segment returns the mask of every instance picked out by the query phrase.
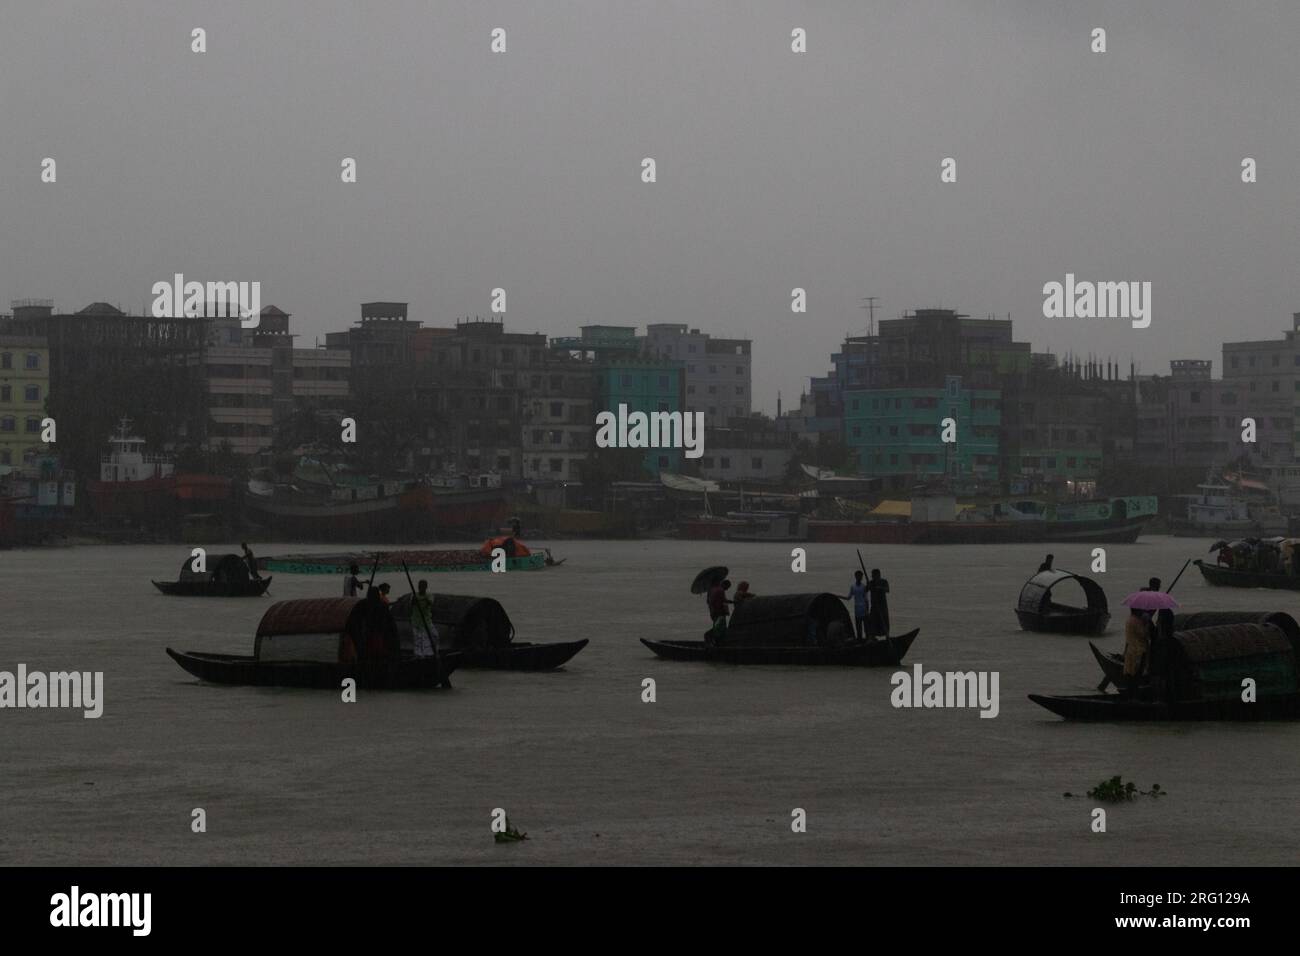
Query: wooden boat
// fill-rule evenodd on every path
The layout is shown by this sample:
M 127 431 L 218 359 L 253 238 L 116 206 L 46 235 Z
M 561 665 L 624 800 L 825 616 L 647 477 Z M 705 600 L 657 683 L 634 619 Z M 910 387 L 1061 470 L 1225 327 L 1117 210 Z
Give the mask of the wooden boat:
M 1205 580 L 1212 586 L 1300 590 L 1300 576 L 1282 573 L 1254 571 L 1227 567 L 1222 565 L 1210 564 L 1201 559 L 1197 559 L 1193 563 L 1200 571 Z
M 458 654 L 460 668 L 532 671 L 560 668 L 587 645 L 587 639 L 547 644 L 514 641 L 514 627 L 503 606 L 493 598 L 439 593 L 432 595 L 432 616 L 439 647 Z M 392 612 L 404 651 L 413 650 L 414 636 L 411 594 L 406 594 L 393 603 Z
M 1029 694 L 1030 700 L 1066 719 L 1086 721 L 1243 720 L 1274 720 L 1300 717 L 1300 694 L 1263 699 L 1253 703 L 1245 703 L 1239 700 L 1170 702 L 1127 697 L 1117 694 L 1100 694 L 1069 696 L 1056 696 Z
M 1273 626 L 1282 632 L 1290 642 L 1299 662 L 1300 660 L 1300 625 L 1293 616 L 1285 612 L 1243 611 L 1225 611 L 1221 612 L 1201 612 L 1174 615 L 1174 632 L 1244 623 L 1251 623 Z M 1094 657 L 1108 680 L 1117 686 L 1123 686 L 1123 652 L 1103 652 L 1094 643 L 1088 642 Z
M 642 638 L 641 642 L 662 659 L 680 661 L 702 661 L 736 664 L 878 666 L 899 665 L 919 632 L 918 628 L 899 636 L 886 639 L 856 640 L 832 646 L 761 646 L 724 644 L 720 646 L 708 646 L 705 641 L 654 641 Z
M 251 597 L 263 595 L 271 583 L 271 577 L 254 578 L 242 556 L 235 554 L 226 554 L 217 557 L 211 571 L 195 572 L 192 566 L 193 559 L 189 558 L 183 563 L 178 580 L 174 582 L 151 582 L 164 594 L 174 596 Z
M 272 577 L 268 576 L 260 579 L 252 579 L 242 582 L 192 582 L 188 581 L 166 582 L 153 581 L 154 586 L 164 594 L 172 596 L 254 597 L 264 594 L 269 587 Z
M 1106 596 L 1100 585 L 1088 578 L 1063 570 L 1050 570 L 1037 573 L 1023 585 L 1015 611 L 1022 628 L 1029 631 L 1070 634 L 1097 634 L 1104 631 L 1110 618 Z M 1083 592 L 1088 606 L 1082 607 L 1059 604 L 1053 598 L 1053 589 L 1067 581 L 1076 582 Z
M 1071 696 L 1030 695 L 1030 699 L 1064 718 L 1084 720 L 1232 720 L 1277 719 L 1300 715 L 1300 678 L 1297 671 L 1295 650 L 1285 632 L 1270 624 L 1239 623 L 1177 631 L 1167 640 L 1163 658 L 1158 646 L 1154 681 L 1149 680 L 1130 693 Z M 1111 680 L 1122 681 L 1122 658 L 1101 653 L 1094 645 L 1090 645 L 1099 664 Z M 1253 680 L 1256 700 L 1248 703 L 1242 700 L 1244 679 Z
M 490 571 L 492 566 L 492 550 L 499 546 L 506 552 L 506 571 L 534 570 L 557 566 L 565 560 L 555 561 L 546 549 L 539 552 L 531 551 L 523 542 L 510 538 L 493 538 L 478 548 L 391 551 L 376 555 L 362 552 L 282 555 L 259 559 L 259 567 L 266 570 L 296 574 L 347 574 L 352 564 L 369 571 L 379 557 L 378 573 L 400 573 L 404 567 L 414 574 L 477 571 Z
M 359 688 L 384 689 L 425 689 L 450 686 L 449 677 L 459 663 L 459 656 L 450 652 L 420 659 L 404 654 L 389 658 L 370 660 L 345 660 L 344 650 L 349 640 L 361 642 L 367 630 L 367 603 L 353 598 L 327 598 L 276 602 L 265 612 L 258 627 L 252 656 L 246 656 L 165 650 L 184 670 L 208 682 L 236 685 L 340 689 L 343 679 L 354 678 Z
M 204 681 L 232 685 L 340 689 L 343 679 L 354 678 L 359 689 L 430 689 L 450 686 L 448 679 L 459 663 L 457 653 L 444 653 L 439 663 L 431 658 L 405 659 L 393 666 L 300 661 L 260 661 L 255 657 L 193 652 L 178 652 L 169 647 L 165 651 L 186 671 Z

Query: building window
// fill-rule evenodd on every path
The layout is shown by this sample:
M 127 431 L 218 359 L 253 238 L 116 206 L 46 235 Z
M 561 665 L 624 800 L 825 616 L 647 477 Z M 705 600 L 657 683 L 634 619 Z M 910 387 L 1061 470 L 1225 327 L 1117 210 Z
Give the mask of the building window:
M 688 353 L 694 353 L 696 350 L 696 346 L 693 344 L 688 344 L 687 349 Z
M 514 359 L 513 349 L 507 348 L 503 348 L 500 353 L 501 357 L 501 362 L 504 364 L 512 364 Z
M 559 458 L 551 458 L 549 461 L 549 469 L 552 474 L 558 474 L 563 472 L 563 459 Z
M 667 469 L 669 466 L 669 461 L 667 456 L 660 455 L 658 459 L 658 467 L 661 469 Z
M 501 455 L 497 457 L 497 469 L 500 471 L 508 471 L 511 467 L 511 459 L 509 455 Z
M 720 465 L 721 469 L 726 470 L 730 469 L 730 457 L 721 457 L 720 461 Z
M 710 456 L 701 459 L 701 467 L 705 469 L 713 469 L 713 458 Z
M 0 431 L 9 432 L 15 431 L 16 427 L 16 422 L 14 418 L 7 416 L 0 420 Z
M 563 416 L 563 402 L 550 402 L 550 416 L 556 418 Z
M 851 408 L 854 412 L 859 410 L 859 400 L 854 398 L 851 402 Z
M 688 373 L 695 373 L 696 369 L 695 365 L 692 364 L 687 366 Z
M 660 375 L 658 378 L 659 387 L 661 390 L 665 390 L 669 388 L 669 377 L 666 375 Z
M 558 390 L 562 388 L 562 376 L 558 375 L 551 375 L 549 378 L 549 387 L 553 390 Z M 631 384 L 626 375 L 624 383 L 626 385 Z
M 687 394 L 691 395 L 695 394 L 695 386 L 692 384 L 687 386 Z M 1300 390 L 1300 380 L 1297 380 L 1297 390 Z
M 626 388 L 630 388 L 632 385 L 632 375 L 628 374 L 623 374 L 621 377 L 621 381 L 622 387 Z
M 25 368 L 28 370 L 35 370 L 40 368 L 39 355 L 36 353 L 27 353 L 25 357 Z
M 763 466 L 763 462 L 761 457 L 753 457 L 751 460 L 751 466 L 753 470 L 758 471 L 762 470 Z
M 717 389 L 716 385 L 708 385 L 708 393 L 712 395 L 717 393 Z
M 852 431 L 852 437 L 857 438 L 861 437 L 861 427 L 854 425 Z
M 743 366 L 735 366 L 735 373 L 738 375 L 742 375 L 744 371 Z
M 12 369 L 12 354 L 7 352 L 0 355 L 0 368 L 7 369 Z
M 7 449 L 0 451 L 0 464 L 8 465 L 12 463 L 12 459 L 11 452 Z
M 0 387 L 0 402 L 9 403 L 12 399 L 12 390 L 11 386 L 5 385 Z M 1300 381 L 1297 381 L 1297 390 L 1300 390 Z
M 30 434 L 40 433 L 40 420 L 35 418 L 26 418 L 26 432 Z
M 709 373 L 717 373 L 717 365 L 709 365 L 708 369 Z
M 535 445 L 540 445 L 543 441 L 543 431 L 539 429 L 532 430 L 532 443 Z
M 1275 392 L 1279 391 L 1279 383 L 1276 379 L 1272 383 L 1272 391 Z

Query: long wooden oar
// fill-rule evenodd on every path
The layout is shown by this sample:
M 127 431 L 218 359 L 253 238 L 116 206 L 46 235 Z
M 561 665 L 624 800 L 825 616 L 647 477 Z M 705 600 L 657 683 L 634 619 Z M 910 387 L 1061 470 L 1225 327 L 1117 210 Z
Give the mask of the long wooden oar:
M 434 652 L 435 666 L 439 684 L 450 686 L 443 675 L 438 644 L 433 635 L 431 623 L 425 616 L 424 608 L 420 606 L 420 621 L 425 624 L 427 635 Z M 413 609 L 417 604 L 417 597 L 415 588 L 405 560 L 403 558 L 402 567 L 408 582 L 411 592 Z
M 382 559 L 382 553 L 376 551 L 375 555 L 375 559 L 367 586 L 367 593 L 372 586 L 377 572 L 377 569 Z
M 1190 564 L 1192 560 L 1190 557 L 1185 563 L 1183 567 L 1170 585 L 1165 589 L 1165 593 L 1169 593 L 1181 577 L 1183 573 Z

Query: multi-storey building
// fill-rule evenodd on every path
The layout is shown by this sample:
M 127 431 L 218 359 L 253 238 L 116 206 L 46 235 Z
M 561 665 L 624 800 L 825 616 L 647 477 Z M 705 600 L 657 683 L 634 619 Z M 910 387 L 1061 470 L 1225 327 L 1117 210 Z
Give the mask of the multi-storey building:
M 752 340 L 746 339 L 716 338 L 684 324 L 660 323 L 648 325 L 644 343 L 644 352 L 648 357 L 681 362 L 684 372 L 686 410 L 704 412 L 708 427 L 725 427 L 732 418 L 749 418 L 752 406 Z
M 1293 329 L 1284 332 L 1281 339 L 1232 342 L 1225 342 L 1222 347 L 1223 381 L 1234 388 L 1241 401 L 1244 416 L 1257 406 L 1269 407 L 1268 418 L 1282 417 L 1277 409 L 1284 403 L 1292 406 L 1287 415 L 1293 424 L 1290 455 L 1285 455 L 1277 448 L 1272 455 L 1274 464 L 1296 460 L 1296 450 L 1300 448 L 1300 313 L 1293 313 Z
M 728 428 L 706 428 L 703 454 L 699 461 L 699 473 L 702 478 L 723 481 L 744 481 L 776 484 L 784 480 L 792 455 L 791 436 L 788 430 L 781 429 L 776 421 L 760 416 L 752 416 L 747 419 L 734 419 Z
M 28 464 L 45 451 L 41 426 L 49 390 L 49 353 L 46 340 L 42 337 L 0 335 L 0 466 L 21 466 Z
M 626 406 L 628 412 L 681 412 L 685 406 L 684 363 L 666 359 L 601 359 L 593 367 L 595 382 L 595 412 L 608 411 L 617 414 L 620 406 Z M 645 468 L 656 476 L 662 471 L 677 472 L 681 470 L 682 450 L 675 448 L 648 448 L 644 457 Z
M 1250 389 L 1251 384 L 1259 385 L 1247 376 L 1226 380 L 1213 380 L 1211 360 L 1174 360 L 1169 377 L 1145 376 L 1137 382 L 1139 396 L 1137 408 L 1137 460 L 1142 463 L 1169 467 L 1206 469 L 1219 468 L 1243 458 L 1254 466 L 1280 465 L 1292 461 L 1294 414 L 1291 392 L 1280 389 Z M 1244 422 L 1247 417 L 1255 422 L 1255 442 L 1243 442 Z
M 997 481 L 999 474 L 999 434 L 1001 419 L 1001 396 L 997 389 L 974 389 L 965 387 L 960 376 L 949 376 L 943 387 L 887 388 L 846 391 L 845 396 L 844 441 L 857 458 L 859 474 L 885 478 L 887 487 L 906 489 L 915 479 L 944 475 L 964 482 Z M 943 442 L 944 422 L 948 418 L 955 420 L 955 442 Z

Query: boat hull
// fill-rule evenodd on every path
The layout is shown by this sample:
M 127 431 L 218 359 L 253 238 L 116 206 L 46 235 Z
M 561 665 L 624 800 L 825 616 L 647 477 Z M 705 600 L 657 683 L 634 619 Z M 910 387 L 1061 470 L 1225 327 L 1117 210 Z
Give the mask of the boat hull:
M 273 579 L 269 576 L 258 580 L 243 581 L 234 583 L 220 583 L 196 581 L 161 582 L 153 581 L 154 586 L 165 595 L 174 596 L 239 597 L 254 597 L 264 595 Z
M 1238 700 L 1165 702 L 1113 694 L 1058 696 L 1030 694 L 1029 699 L 1057 715 L 1070 720 L 1097 722 L 1132 721 L 1239 721 L 1300 719 L 1300 694 L 1262 699 L 1251 704 Z
M 475 649 L 471 648 L 458 649 L 459 667 L 465 670 L 471 669 L 533 671 L 553 670 L 564 665 L 588 644 L 587 638 L 578 641 L 557 643 L 536 643 L 514 642 L 504 647 Z
M 491 558 L 485 558 L 475 549 L 460 550 L 395 552 L 382 555 L 378 573 L 400 573 L 403 569 L 403 560 L 411 573 L 491 571 Z M 373 567 L 374 555 L 358 554 L 309 555 L 275 556 L 258 560 L 259 569 L 292 574 L 346 574 L 353 563 L 367 572 Z M 506 571 L 536 570 L 547 567 L 544 553 L 533 553 L 528 555 L 506 559 Z
M 934 545 L 1040 543 L 1063 542 L 1134 543 L 1152 518 L 1144 516 L 1120 521 L 1082 521 L 1078 522 L 1017 520 L 981 522 L 971 521 L 924 522 L 888 522 L 808 521 L 808 540 L 815 542 L 874 544 L 930 544 Z
M 900 664 L 919 632 L 919 628 L 897 637 L 854 642 L 833 646 L 706 646 L 705 641 L 653 641 L 642 638 L 642 643 L 663 659 L 679 661 L 699 661 L 730 664 L 840 666 L 892 666 Z
M 1022 629 L 1035 632 L 1080 635 L 1100 634 L 1104 632 L 1110 619 L 1109 611 L 1080 610 L 1076 613 L 1054 613 L 1042 614 L 1016 609 L 1016 614 Z
M 253 657 L 176 651 L 167 647 L 166 653 L 189 673 L 203 681 L 227 685 L 331 689 L 338 690 L 345 679 L 354 679 L 358 688 L 404 690 L 427 689 L 450 686 L 448 679 L 459 663 L 459 655 L 454 652 L 442 653 L 439 658 L 405 659 L 395 666 L 379 664 L 373 666 L 299 661 L 260 662 Z
M 1242 570 L 1207 564 L 1199 559 L 1192 563 L 1197 566 L 1206 582 L 1213 586 L 1294 590 L 1300 590 L 1300 576 Z

